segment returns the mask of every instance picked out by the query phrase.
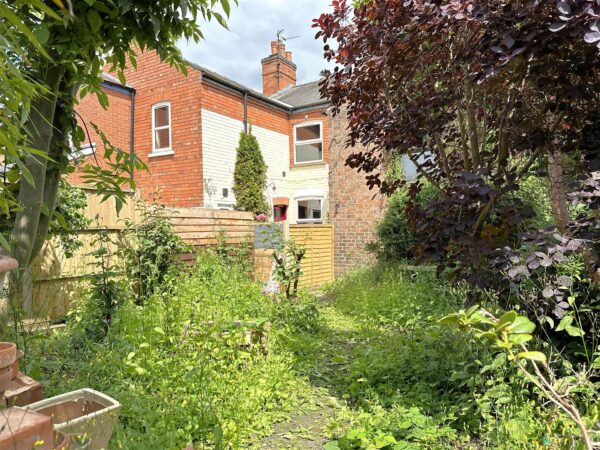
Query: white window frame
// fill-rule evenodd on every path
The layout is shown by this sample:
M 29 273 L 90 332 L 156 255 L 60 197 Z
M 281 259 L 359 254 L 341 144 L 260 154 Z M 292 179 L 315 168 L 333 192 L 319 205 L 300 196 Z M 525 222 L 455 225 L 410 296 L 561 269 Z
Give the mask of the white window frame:
M 294 164 L 297 165 L 313 164 L 323 162 L 324 153 L 323 134 L 323 121 L 310 121 L 299 123 L 294 125 L 293 129 L 294 151 Z M 308 161 L 302 162 L 298 162 L 296 157 L 297 153 L 296 149 L 298 145 L 309 145 L 315 143 L 321 143 L 321 159 L 317 160 Z M 303 141 L 297 142 L 297 136 L 296 132 L 297 128 L 299 128 L 312 125 L 319 125 L 319 130 L 320 134 L 318 139 L 314 139 Z
M 158 103 L 152 106 L 152 151 L 149 156 L 157 156 L 170 155 L 174 154 L 172 147 L 173 146 L 172 139 L 172 132 L 171 109 L 171 103 L 167 101 Z M 166 129 L 167 127 L 169 130 L 169 148 L 156 149 L 156 131 Z M 168 108 L 168 115 L 169 125 L 165 126 L 161 126 L 157 128 L 155 122 L 155 110 L 159 108 L 165 107 L 166 105 Z
M 305 223 L 309 223 L 320 224 L 324 223 L 324 197 L 318 196 L 308 196 L 304 197 L 299 197 L 295 199 L 296 205 L 296 222 L 300 224 Z M 309 200 L 319 200 L 321 209 L 321 219 L 299 219 L 299 201 L 305 201 Z

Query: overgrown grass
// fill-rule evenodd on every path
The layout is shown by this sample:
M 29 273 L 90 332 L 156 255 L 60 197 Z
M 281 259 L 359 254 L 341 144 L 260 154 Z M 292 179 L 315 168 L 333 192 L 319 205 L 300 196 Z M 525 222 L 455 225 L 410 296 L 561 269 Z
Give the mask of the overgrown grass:
M 332 410 L 322 428 L 300 429 L 302 435 L 328 439 L 327 449 L 482 449 L 487 448 L 514 449 L 549 448 L 571 448 L 562 436 L 569 424 L 558 414 L 540 409 L 529 386 L 503 359 L 464 335 L 440 325 L 438 319 L 462 307 L 463 291 L 445 286 L 433 274 L 370 269 L 352 274 L 332 285 L 318 302 L 306 292 L 296 301 L 275 301 L 261 294 L 260 286 L 250 281 L 244 271 L 225 264 L 209 252 L 201 257 L 193 273 L 169 275 L 160 292 L 150 297 L 143 307 L 129 300 L 117 312 L 106 339 L 96 343 L 85 336 L 85 315 L 74 313 L 66 331 L 36 344 L 47 396 L 83 387 L 98 389 L 118 399 L 124 407 L 110 447 L 120 449 L 261 448 L 276 422 L 293 420 L 299 414 L 319 407 Z
M 444 286 L 432 273 L 415 273 L 390 270 L 359 271 L 334 284 L 328 292 L 329 303 L 321 307 L 322 325 L 317 337 L 311 335 L 295 336 L 286 343 L 297 356 L 296 370 L 310 378 L 314 384 L 327 387 L 340 401 L 343 406 L 329 426 L 331 442 L 328 449 L 392 448 L 397 449 L 480 448 L 525 449 L 541 447 L 543 442 L 552 442 L 555 448 L 570 448 L 557 446 L 566 423 L 561 415 L 541 411 L 530 394 L 531 388 L 514 369 L 509 368 L 503 356 L 491 353 L 485 346 L 438 323 L 439 319 L 463 306 L 464 293 L 459 289 Z
M 289 370 L 293 362 L 290 352 L 268 353 L 258 342 L 248 345 L 247 331 L 255 330 L 253 337 L 261 338 L 266 323 L 282 309 L 260 293 L 260 288 L 234 267 L 225 267 L 211 253 L 201 256 L 194 274 L 171 277 L 162 294 L 150 297 L 144 308 L 129 302 L 118 311 L 105 342 L 94 343 L 80 336 L 77 317 L 70 323 L 67 331 L 41 346 L 43 380 L 47 394 L 51 395 L 82 387 L 92 387 L 118 399 L 123 405 L 119 426 L 111 443 L 113 448 L 138 449 L 179 449 L 192 444 L 197 448 L 237 448 L 252 437 L 267 435 L 273 422 L 285 419 L 309 391 L 306 383 Z

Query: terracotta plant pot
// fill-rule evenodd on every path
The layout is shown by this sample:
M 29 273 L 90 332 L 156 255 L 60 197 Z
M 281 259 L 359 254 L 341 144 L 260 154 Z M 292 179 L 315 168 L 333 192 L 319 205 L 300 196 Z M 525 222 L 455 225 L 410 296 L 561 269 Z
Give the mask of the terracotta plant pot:
M 54 449 L 53 433 L 51 420 L 48 416 L 18 407 L 13 407 L 0 411 L 0 449 L 21 450 L 50 450 Z
M 55 444 L 54 449 L 57 450 L 69 450 L 70 448 L 70 439 L 68 435 L 63 433 L 59 431 L 58 431 L 56 432 L 55 433 Z
M 35 380 L 22 373 L 19 373 L 16 378 L 12 380 L 8 389 L 4 393 L 5 402 L 9 406 L 25 406 L 43 399 L 43 392 L 41 384 Z
M 12 376 L 13 372 L 12 368 L 10 367 L 11 366 L 0 369 L 0 393 L 3 393 L 8 389 L 13 378 Z
M 12 378 L 13 380 L 19 375 L 20 371 L 20 366 L 19 361 L 22 356 L 23 356 L 23 352 L 19 350 L 17 350 L 16 359 L 14 363 L 10 366 L 12 369 Z
M 0 342 L 0 368 L 3 368 L 9 366 L 15 362 L 16 358 L 16 344 L 9 342 Z

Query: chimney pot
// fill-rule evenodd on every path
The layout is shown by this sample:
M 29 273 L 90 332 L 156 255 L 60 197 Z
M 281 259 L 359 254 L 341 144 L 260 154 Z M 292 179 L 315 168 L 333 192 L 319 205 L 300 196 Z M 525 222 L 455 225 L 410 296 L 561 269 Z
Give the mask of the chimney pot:
M 269 97 L 287 87 L 296 85 L 296 66 L 292 61 L 292 52 L 285 49 L 285 43 L 276 41 L 271 41 L 271 56 L 261 59 L 262 67 L 262 77 L 263 93 Z

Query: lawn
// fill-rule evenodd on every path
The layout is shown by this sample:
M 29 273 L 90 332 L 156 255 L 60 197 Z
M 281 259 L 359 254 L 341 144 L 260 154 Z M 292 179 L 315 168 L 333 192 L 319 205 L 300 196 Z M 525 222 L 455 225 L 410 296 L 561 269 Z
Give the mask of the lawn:
M 533 448 L 559 426 L 534 420 L 537 414 L 523 381 L 504 382 L 519 377 L 505 367 L 502 360 L 462 334 L 438 324 L 439 318 L 459 308 L 462 290 L 444 286 L 430 273 L 367 270 L 349 275 L 317 296 L 306 292 L 293 302 L 268 298 L 241 270 L 222 263 L 216 255 L 205 253 L 190 276 L 171 276 L 161 291 L 140 305 L 128 301 L 118 310 L 106 339 L 98 342 L 86 336 L 86 309 L 73 313 L 66 329 L 52 337 L 34 341 L 41 363 L 29 370 L 38 371 L 48 396 L 87 386 L 116 397 L 123 405 L 119 425 L 110 444 L 114 449 L 246 448 L 408 449 L 429 448 Z

